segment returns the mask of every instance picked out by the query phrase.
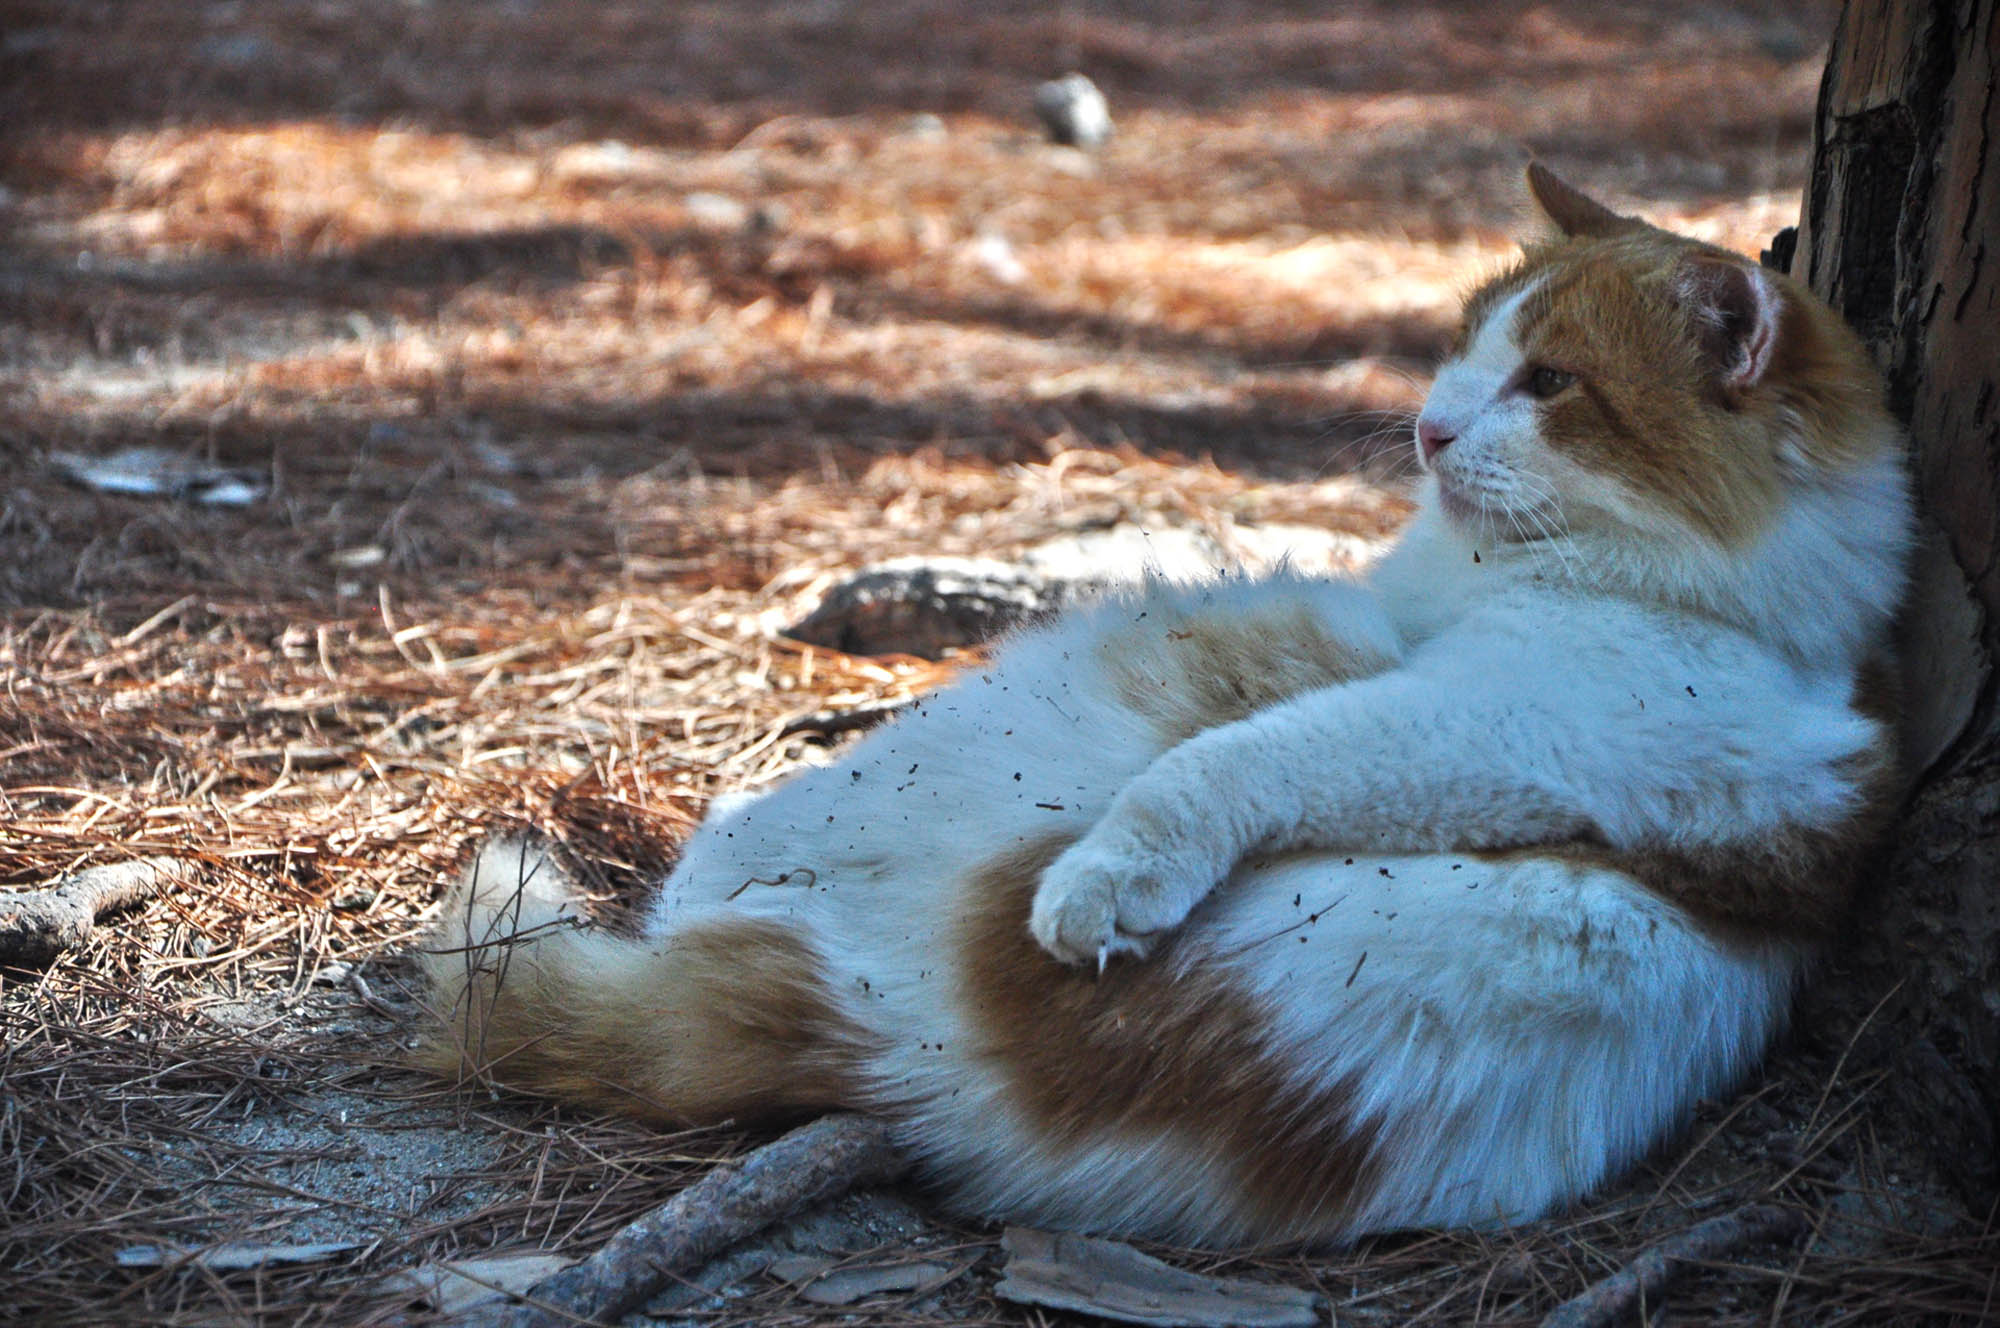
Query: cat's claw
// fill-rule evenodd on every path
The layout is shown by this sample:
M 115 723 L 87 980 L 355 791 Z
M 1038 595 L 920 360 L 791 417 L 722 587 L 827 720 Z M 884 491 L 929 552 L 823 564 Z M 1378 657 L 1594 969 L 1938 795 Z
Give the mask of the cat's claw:
M 1195 883 L 1169 859 L 1144 853 L 1103 849 L 1087 837 L 1048 867 L 1035 894 L 1029 928 L 1041 946 L 1062 962 L 1083 967 L 1094 961 L 1101 975 L 1111 958 L 1126 955 L 1144 957 L 1159 938 L 1177 926 L 1208 891 L 1208 883 Z

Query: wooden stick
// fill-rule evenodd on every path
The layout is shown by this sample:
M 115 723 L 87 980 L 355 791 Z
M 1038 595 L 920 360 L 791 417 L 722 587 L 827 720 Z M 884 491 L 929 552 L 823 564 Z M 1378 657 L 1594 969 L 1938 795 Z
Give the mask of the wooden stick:
M 719 1167 L 667 1203 L 628 1224 L 590 1258 L 540 1282 L 522 1296 L 522 1304 L 499 1303 L 477 1306 L 458 1322 L 470 1328 L 555 1328 L 582 1323 L 612 1323 L 659 1292 L 678 1274 L 693 1270 L 732 1244 L 792 1214 L 862 1185 L 887 1183 L 907 1174 L 910 1164 L 881 1121 L 857 1115 L 832 1115 L 806 1125 L 751 1153 L 739 1165 Z
M 873 728 L 914 705 L 912 700 L 895 700 L 883 702 L 873 702 L 842 711 L 823 711 L 797 717 L 786 722 L 780 730 L 780 737 L 788 737 L 802 733 L 815 732 L 825 736 L 834 736 L 844 732 Z
M 59 878 L 54 884 L 37 890 L 0 892 L 0 966 L 44 967 L 62 953 L 85 942 L 100 919 L 148 898 L 187 873 L 188 864 L 175 858 L 155 857 L 89 866 Z
M 1684 1263 L 1711 1260 L 1748 1245 L 1795 1240 L 1808 1226 L 1804 1217 L 1794 1210 L 1768 1205 L 1748 1205 L 1701 1223 L 1643 1252 L 1627 1266 L 1554 1309 L 1541 1322 L 1541 1328 L 1603 1328 L 1628 1322 L 1641 1300 L 1656 1301 Z

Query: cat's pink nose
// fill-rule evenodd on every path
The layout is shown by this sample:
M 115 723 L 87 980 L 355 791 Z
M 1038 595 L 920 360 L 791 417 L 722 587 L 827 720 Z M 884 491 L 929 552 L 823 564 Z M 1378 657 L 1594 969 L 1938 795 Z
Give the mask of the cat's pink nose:
M 1417 424 L 1417 434 L 1423 458 L 1427 463 L 1440 451 L 1454 441 L 1458 435 L 1434 419 L 1420 418 Z

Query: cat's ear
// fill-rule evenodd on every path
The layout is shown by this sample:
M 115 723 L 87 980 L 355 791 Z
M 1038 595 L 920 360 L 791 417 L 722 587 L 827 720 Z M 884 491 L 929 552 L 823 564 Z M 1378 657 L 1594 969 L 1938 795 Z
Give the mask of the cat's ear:
M 1682 260 L 1674 275 L 1674 294 L 1690 317 L 1703 352 L 1724 391 L 1733 394 L 1757 386 L 1769 371 L 1778 340 L 1784 302 L 1773 277 L 1762 268 L 1715 254 L 1697 253 Z
M 1643 228 L 1646 224 L 1635 218 L 1620 215 L 1576 189 L 1537 162 L 1531 162 L 1525 171 L 1529 191 L 1543 214 L 1564 236 L 1596 238 L 1626 233 Z

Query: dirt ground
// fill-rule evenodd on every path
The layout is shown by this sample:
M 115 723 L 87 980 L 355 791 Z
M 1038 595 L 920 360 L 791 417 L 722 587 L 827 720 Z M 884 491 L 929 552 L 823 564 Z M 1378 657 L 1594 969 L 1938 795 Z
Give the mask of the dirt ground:
M 1012 556 L 1051 536 L 1129 526 L 1202 531 L 1228 548 L 1269 526 L 1312 524 L 1372 545 L 1401 520 L 1400 442 L 1463 291 L 1505 261 L 1522 223 L 1521 166 L 1532 152 L 1622 208 L 1751 252 L 1796 216 L 1832 0 L 1494 6 L 1473 0 L 1329 5 L 1212 0 L 983 6 L 954 1 L 550 5 L 531 0 L 10 0 L 0 22 L 0 886 L 38 886 L 75 867 L 159 853 L 190 875 L 44 970 L 0 975 L 0 1317 L 44 1324 L 421 1323 L 393 1270 L 496 1251 L 582 1250 L 752 1141 L 728 1130 L 664 1136 L 519 1100 L 431 1085 L 397 1068 L 416 1011 L 403 960 L 456 857 L 485 830 L 528 823 L 572 846 L 609 902 L 641 892 L 714 793 L 771 780 L 824 746 L 792 720 L 911 695 L 949 673 L 949 661 L 841 655 L 782 635 L 844 573 L 906 553 Z M 1610 1195 L 1521 1232 L 1413 1234 L 1330 1255 L 1174 1256 L 1187 1265 L 1319 1287 L 1343 1323 L 1528 1323 L 1661 1236 L 1751 1198 L 1799 1207 L 1814 1234 L 1793 1250 L 1750 1250 L 1688 1278 L 1651 1323 L 1975 1323 L 1999 1313 L 1992 1215 L 1959 1213 L 1903 1167 L 1841 1054 L 1850 1030 L 1804 1027 L 1763 1076 Z M 749 1253 L 658 1313 L 684 1323 L 1061 1321 L 995 1300 L 996 1232 L 948 1224 L 892 1195 L 762 1247 L 922 1251 L 960 1271 L 943 1288 L 835 1310 L 802 1302 Z M 1078 68 L 1109 95 L 1118 133 L 1094 154 L 1044 143 L 1029 108 L 1036 83 Z M 103 463 L 141 447 L 173 474 L 164 497 L 104 491 Z M 299 1263 L 219 1267 L 218 1247 L 351 1244 Z

